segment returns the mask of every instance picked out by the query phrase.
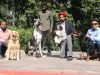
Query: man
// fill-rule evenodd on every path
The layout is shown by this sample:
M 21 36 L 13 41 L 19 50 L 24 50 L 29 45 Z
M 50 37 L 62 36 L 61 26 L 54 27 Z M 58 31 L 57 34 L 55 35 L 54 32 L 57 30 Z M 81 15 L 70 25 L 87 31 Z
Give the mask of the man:
M 48 51 L 47 55 L 51 55 L 50 44 L 50 34 L 52 31 L 53 23 L 53 19 L 52 12 L 48 10 L 48 7 L 46 2 L 43 2 L 41 5 L 41 11 L 39 12 L 39 16 L 41 24 L 40 24 L 39 28 L 41 31 L 43 39 L 43 43 L 45 38 L 46 39 L 48 50 Z
M 99 24 L 98 20 L 94 19 L 95 20 L 92 20 L 91 24 L 92 28 L 87 31 L 86 37 L 87 37 L 91 39 L 91 42 L 92 40 L 95 46 L 96 44 L 97 52 L 97 57 L 98 55 L 100 59 L 100 31 Z
M 73 57 L 72 54 L 73 56 L 72 51 L 72 38 L 73 28 L 69 22 L 67 21 L 66 16 L 67 16 L 65 12 L 60 12 L 59 15 L 59 19 L 61 20 L 54 25 L 58 26 L 56 25 L 61 25 L 62 27 L 62 33 L 63 31 L 62 35 L 63 33 L 61 45 L 60 57 L 64 58 L 66 55 L 65 54 L 67 54 L 67 60 L 69 61 L 73 60 Z M 67 45 L 67 51 L 65 50 L 66 48 L 66 43 Z M 65 53 L 65 52 L 66 52 L 67 53 Z
M 7 41 L 11 32 L 9 29 L 7 29 L 6 21 L 1 21 L 0 24 L 0 58 L 2 58 L 6 55 L 5 54 L 7 47 Z

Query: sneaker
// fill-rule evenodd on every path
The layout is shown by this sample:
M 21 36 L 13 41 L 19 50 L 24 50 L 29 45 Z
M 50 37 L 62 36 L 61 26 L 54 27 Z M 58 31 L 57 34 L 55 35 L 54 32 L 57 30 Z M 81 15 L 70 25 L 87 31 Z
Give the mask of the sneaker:
M 47 56 L 51 56 L 51 53 L 47 53 Z
M 73 57 L 72 56 L 68 56 L 67 59 L 67 61 L 72 61 L 73 59 Z
M 0 55 L 0 59 L 3 59 L 4 57 Z

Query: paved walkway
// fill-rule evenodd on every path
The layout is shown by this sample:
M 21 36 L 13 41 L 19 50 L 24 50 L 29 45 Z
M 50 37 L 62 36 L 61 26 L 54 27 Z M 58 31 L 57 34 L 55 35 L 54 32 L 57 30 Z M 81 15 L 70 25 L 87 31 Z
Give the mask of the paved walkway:
M 52 53 L 52 57 L 46 57 L 48 56 L 41 58 L 37 58 L 32 56 L 30 57 L 24 54 L 23 50 L 21 53 L 21 60 L 17 61 L 13 60 L 8 61 L 3 59 L 0 59 L 0 74 L 2 70 L 3 71 L 7 71 L 5 70 L 12 71 L 10 70 L 17 71 L 24 71 L 39 72 L 58 72 L 69 73 L 73 73 L 74 75 L 77 74 L 75 75 L 87 74 L 92 75 L 90 74 L 96 75 L 100 75 L 100 61 L 95 60 L 91 60 L 88 62 L 84 60 L 79 60 L 79 53 L 77 52 L 72 53 L 74 54 L 74 60 L 72 61 L 68 61 L 65 59 L 59 58 L 58 54 L 60 53 L 57 51 L 53 51 Z M 1 73 L 0 75 L 2 75 Z M 68 73 L 67 75 L 69 75 Z

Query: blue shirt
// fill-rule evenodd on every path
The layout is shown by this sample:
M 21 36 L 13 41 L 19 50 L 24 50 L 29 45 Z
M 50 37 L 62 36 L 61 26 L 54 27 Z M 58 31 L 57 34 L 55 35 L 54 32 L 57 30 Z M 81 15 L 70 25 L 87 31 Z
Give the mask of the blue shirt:
M 98 27 L 95 29 L 92 28 L 88 30 L 86 35 L 88 38 L 89 36 L 91 40 L 95 42 L 98 41 L 100 41 L 100 28 Z

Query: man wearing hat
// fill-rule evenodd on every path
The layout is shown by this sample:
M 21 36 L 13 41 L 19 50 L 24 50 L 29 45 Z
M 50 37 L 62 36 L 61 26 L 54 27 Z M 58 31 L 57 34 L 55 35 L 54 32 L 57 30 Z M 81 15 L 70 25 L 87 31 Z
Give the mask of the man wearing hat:
M 62 27 L 62 29 L 63 33 L 61 34 L 63 34 L 62 39 L 61 45 L 60 56 L 62 58 L 66 57 L 65 53 L 66 55 L 67 53 L 67 60 L 69 61 L 73 60 L 72 47 L 72 38 L 73 28 L 71 24 L 70 24 L 66 18 L 67 14 L 64 12 L 59 12 L 58 14 L 59 18 L 59 22 L 58 22 L 54 25 L 58 26 L 56 25 L 61 25 Z M 67 51 L 66 52 L 66 47 L 67 47 Z M 66 46 L 66 45 L 67 45 L 67 46 Z

